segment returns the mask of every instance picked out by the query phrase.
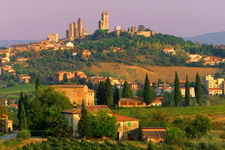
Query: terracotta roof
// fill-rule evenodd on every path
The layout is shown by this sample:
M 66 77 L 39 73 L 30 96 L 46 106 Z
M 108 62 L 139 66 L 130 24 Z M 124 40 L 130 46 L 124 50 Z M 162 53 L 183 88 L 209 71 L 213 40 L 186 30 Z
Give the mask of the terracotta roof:
M 113 115 L 116 117 L 117 121 L 121 122 L 128 121 L 141 121 L 138 119 L 129 117 L 120 115 L 115 113 Z
M 166 128 L 160 127 L 145 127 L 141 129 L 142 131 L 142 136 L 146 138 L 158 139 L 163 138 L 165 137 L 166 133 Z
M 149 130 L 154 129 L 165 129 L 166 131 L 166 128 L 164 127 L 143 127 L 140 129 L 151 129 Z
M 16 104 L 10 104 L 9 107 L 18 108 L 18 105 Z
M 87 85 L 50 85 L 50 87 L 57 88 L 82 88 L 86 86 Z
M 209 88 L 209 90 L 221 90 L 223 89 L 217 88 Z
M 112 113 L 112 111 L 107 107 L 109 106 L 103 105 L 96 105 L 92 106 L 86 106 L 87 111 L 100 111 L 105 110 L 110 112 L 108 113 Z M 80 106 L 79 108 L 75 108 L 64 110 L 63 109 L 62 113 L 73 114 L 81 114 L 81 112 L 82 108 Z
M 133 102 L 134 101 L 143 102 L 143 98 L 137 97 L 135 98 L 120 98 L 120 100 L 118 101 L 123 102 Z
M 4 114 L 1 116 L 5 118 L 6 117 L 8 117 L 8 115 Z
M 95 92 L 95 90 L 89 89 L 88 90 L 89 93 Z

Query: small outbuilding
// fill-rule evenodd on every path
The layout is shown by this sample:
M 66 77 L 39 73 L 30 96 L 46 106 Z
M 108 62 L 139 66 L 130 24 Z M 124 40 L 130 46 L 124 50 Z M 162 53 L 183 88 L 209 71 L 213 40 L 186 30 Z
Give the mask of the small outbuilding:
M 143 127 L 142 129 L 141 127 L 142 136 L 142 140 L 155 143 L 160 143 L 164 141 L 165 140 L 166 132 L 166 128 L 162 127 Z

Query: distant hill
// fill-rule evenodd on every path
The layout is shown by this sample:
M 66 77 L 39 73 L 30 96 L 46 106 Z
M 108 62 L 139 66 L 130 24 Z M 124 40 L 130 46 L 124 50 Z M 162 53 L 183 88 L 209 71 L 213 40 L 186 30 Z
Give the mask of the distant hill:
M 0 47 L 8 47 L 15 44 L 29 44 L 30 42 L 41 41 L 39 40 L 0 40 Z
M 198 41 L 198 42 L 210 44 L 214 44 L 218 45 L 223 44 L 225 45 L 225 31 L 221 32 L 219 32 L 209 33 L 193 37 L 188 37 L 183 39 L 188 40 L 195 42 Z

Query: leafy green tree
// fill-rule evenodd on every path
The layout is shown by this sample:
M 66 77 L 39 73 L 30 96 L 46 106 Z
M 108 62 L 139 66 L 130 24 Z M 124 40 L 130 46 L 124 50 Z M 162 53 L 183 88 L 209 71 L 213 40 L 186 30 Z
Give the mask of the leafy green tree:
M 120 97 L 120 95 L 119 90 L 117 86 L 115 86 L 113 96 L 114 104 L 117 105 L 119 101 Z
M 175 107 L 178 107 L 180 103 L 181 99 L 181 94 L 180 87 L 179 78 L 177 72 L 175 72 L 175 76 L 174 87 L 174 99 Z
M 201 99 L 203 94 L 202 91 L 202 87 L 200 77 L 198 73 L 197 73 L 196 77 L 195 88 L 195 93 L 196 101 L 200 106 L 201 104 Z
M 101 81 L 100 81 L 97 92 L 96 96 L 97 98 L 97 104 L 100 105 L 106 105 L 107 104 L 106 97 L 105 82 Z
M 197 115 L 195 119 L 187 126 L 185 130 L 188 137 L 191 138 L 198 138 L 198 139 L 206 134 L 211 128 L 211 122 L 209 118 L 199 115 Z
M 2 116 L 5 112 L 5 108 L 1 103 L 0 105 L 0 116 Z
M 33 130 L 47 130 L 53 127 L 51 124 L 57 122 L 57 117 L 54 116 L 61 114 L 62 110 L 68 109 L 73 107 L 68 98 L 62 93 L 55 91 L 53 90 L 55 89 L 48 87 L 50 88 L 42 88 L 39 90 L 39 94 L 35 96 L 30 105 L 30 110 L 28 116 L 28 118 L 29 128 Z M 62 126 L 59 126 L 63 129 L 64 128 L 63 124 Z
M 95 136 L 100 137 L 109 137 L 113 139 L 116 138 L 117 134 L 118 126 L 116 124 L 117 122 L 115 117 L 108 114 L 110 112 L 105 111 L 101 111 L 97 113 L 96 118 L 98 123 L 98 127 L 100 128 L 92 128 L 92 130 L 97 130 L 97 135 Z
M 78 123 L 78 132 L 80 136 L 85 137 L 89 137 L 89 134 L 91 134 L 91 130 L 90 121 L 91 121 L 88 116 L 87 113 L 88 113 L 86 109 L 86 107 L 84 103 L 84 100 L 82 103 L 82 108 L 81 115 L 80 119 Z
M 133 97 L 133 93 L 127 81 L 124 82 L 124 87 L 122 91 L 122 97 L 125 98 L 132 98 Z
M 105 82 L 105 87 L 106 97 L 107 105 L 109 106 L 113 105 L 113 92 L 111 82 L 108 76 Z
M 151 104 L 152 101 L 151 96 L 151 91 L 150 82 L 148 78 L 148 76 L 146 73 L 145 82 L 143 94 L 143 97 L 145 102 L 147 105 Z
M 186 80 L 185 91 L 185 96 L 186 106 L 190 106 L 190 84 L 188 80 L 188 76 L 186 76 Z
M 47 126 L 52 126 L 52 128 L 48 128 L 46 132 L 47 134 L 47 135 L 51 136 L 60 137 L 71 137 L 73 133 L 73 131 L 72 127 L 68 126 L 67 120 L 65 118 L 62 114 L 56 114 L 56 115 L 52 117 L 54 118 L 53 121 L 49 122 L 49 125 Z
M 185 137 L 185 132 L 176 127 L 169 127 L 171 128 L 167 128 L 166 138 L 165 139 L 165 143 L 169 145 L 182 145 L 184 137 Z
M 66 72 L 63 76 L 63 80 L 64 82 L 68 82 L 68 78 Z
M 25 108 L 23 104 L 23 102 L 21 108 L 20 121 L 20 125 L 21 129 L 26 130 L 27 128 L 27 120 L 26 115 Z

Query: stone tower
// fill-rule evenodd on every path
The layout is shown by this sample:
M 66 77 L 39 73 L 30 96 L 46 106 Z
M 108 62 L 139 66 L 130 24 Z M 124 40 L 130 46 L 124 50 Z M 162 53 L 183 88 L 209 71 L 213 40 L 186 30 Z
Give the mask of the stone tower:
M 74 29 L 74 23 L 70 23 L 72 24 L 69 24 L 69 40 L 74 40 L 74 31 L 75 27 Z
M 78 25 L 79 38 L 80 37 L 84 36 L 83 35 L 83 22 L 81 18 L 79 18 L 77 23 Z
M 105 30 L 109 30 L 109 16 L 107 11 L 103 12 L 102 11 L 101 20 L 99 22 L 99 29 Z
M 81 18 L 79 18 L 77 22 L 74 22 L 69 25 L 68 37 L 67 38 L 72 41 L 73 40 L 80 38 L 81 38 L 85 37 L 88 33 L 86 29 L 83 28 L 83 22 Z

